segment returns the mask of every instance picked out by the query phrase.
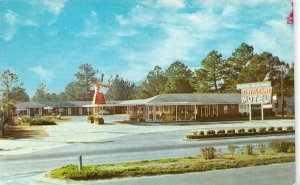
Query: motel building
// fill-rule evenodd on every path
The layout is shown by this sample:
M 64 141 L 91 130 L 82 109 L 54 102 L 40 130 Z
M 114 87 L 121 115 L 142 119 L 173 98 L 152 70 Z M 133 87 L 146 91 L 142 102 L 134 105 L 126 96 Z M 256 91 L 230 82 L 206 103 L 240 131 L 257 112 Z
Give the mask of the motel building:
M 237 93 L 229 93 L 207 94 L 195 94 L 188 93 L 184 94 L 163 94 L 146 99 L 138 100 L 130 100 L 121 102 L 120 105 L 127 106 L 130 121 L 131 120 L 137 121 L 154 122 L 166 122 L 189 121 L 198 121 L 215 118 L 215 119 L 240 115 L 240 109 L 241 95 Z M 247 106 L 241 111 L 247 111 Z
M 170 122 L 191 121 L 222 120 L 229 118 L 236 118 L 244 114 L 244 115 L 249 113 L 249 108 L 248 104 L 241 104 L 241 94 L 237 93 L 213 93 L 203 94 L 181 93 L 177 94 L 161 94 L 147 99 L 143 99 L 122 101 L 109 101 L 104 105 L 104 109 L 111 114 L 128 114 L 130 120 L 140 122 Z M 92 101 L 74 101 L 70 102 L 26 102 L 17 104 L 16 108 L 15 115 L 40 116 L 58 115 L 65 116 L 80 116 L 93 114 L 93 108 L 86 105 L 91 105 Z M 260 112 L 260 105 L 254 105 L 250 108 L 254 111 Z

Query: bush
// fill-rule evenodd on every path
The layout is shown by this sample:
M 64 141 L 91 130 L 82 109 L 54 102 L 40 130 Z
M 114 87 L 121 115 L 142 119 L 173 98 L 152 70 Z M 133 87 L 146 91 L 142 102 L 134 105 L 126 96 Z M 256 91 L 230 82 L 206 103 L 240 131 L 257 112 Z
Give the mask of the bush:
M 213 130 L 208 130 L 207 133 L 207 135 L 214 135 L 215 133 L 215 131 Z
M 266 133 L 266 128 L 264 127 L 260 127 L 258 132 L 261 133 Z
M 199 135 L 198 134 L 198 131 L 194 131 L 193 134 L 195 136 Z
M 101 117 L 94 117 L 94 123 L 98 124 L 101 125 L 99 124 L 104 124 L 104 119 Z
M 245 129 L 240 129 L 239 128 L 238 133 L 242 134 L 245 133 Z
M 208 147 L 206 148 L 201 148 L 202 153 L 205 159 L 213 159 L 217 156 L 215 156 L 216 149 L 213 147 Z
M 274 151 L 278 153 L 283 152 L 283 153 L 287 153 L 291 148 L 295 148 L 295 143 L 294 141 L 280 140 L 273 140 L 275 141 L 270 141 L 269 143 L 269 147 Z
M 256 133 L 256 129 L 255 128 L 251 128 L 247 130 L 249 131 L 247 132 L 252 133 Z
M 289 126 L 285 129 L 288 131 L 293 131 L 294 130 L 293 126 Z
M 232 155 L 233 156 L 235 152 L 235 150 L 239 147 L 237 145 L 229 144 L 228 146 L 227 144 L 227 148 Z
M 227 132 L 227 134 L 234 134 L 235 132 L 235 130 L 233 129 L 228 129 Z
M 268 129 L 269 132 L 274 132 L 275 128 L 274 130 L 274 127 L 270 126 Z
M 282 127 L 277 127 L 277 131 L 281 132 L 282 131 Z
M 265 144 L 261 143 L 259 143 L 258 146 L 259 150 L 261 154 L 264 154 L 266 150 Z
M 56 125 L 56 123 L 50 118 L 32 118 L 28 116 L 20 116 L 22 117 L 15 118 L 14 123 L 18 125 L 31 125 L 29 126 L 36 125 Z
M 94 117 L 91 115 L 89 115 L 86 117 L 87 119 L 90 123 L 94 123 Z
M 253 149 L 254 149 L 253 145 L 249 144 L 248 143 L 245 147 L 245 153 L 248 155 L 253 155 Z
M 205 135 L 204 132 L 205 131 L 200 131 L 199 134 L 201 136 Z
M 225 134 L 225 130 L 219 130 L 218 129 L 217 134 Z

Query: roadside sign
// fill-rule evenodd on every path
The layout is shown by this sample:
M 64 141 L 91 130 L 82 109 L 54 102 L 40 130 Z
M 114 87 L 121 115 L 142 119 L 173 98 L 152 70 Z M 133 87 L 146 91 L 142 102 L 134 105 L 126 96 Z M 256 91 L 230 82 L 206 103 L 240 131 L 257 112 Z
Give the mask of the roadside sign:
M 272 97 L 272 87 L 260 87 L 256 88 L 246 89 L 241 90 L 241 95 L 242 99 L 241 102 L 244 103 L 249 104 L 247 103 L 256 104 L 267 104 L 271 103 Z
M 249 83 L 241 84 L 237 84 L 237 90 L 241 90 L 241 103 L 244 104 L 248 104 L 249 106 L 249 121 L 253 120 L 252 119 L 252 115 L 251 106 L 253 104 L 260 104 L 261 106 L 261 114 L 262 122 L 264 119 L 264 114 L 263 112 L 264 108 L 272 108 L 272 103 L 271 105 L 272 97 L 272 90 L 271 81 L 265 81 L 261 82 Z
M 265 109 L 272 108 L 272 104 L 264 104 L 261 106 Z
M 237 84 L 237 90 L 248 89 L 260 87 L 271 87 L 271 81 L 265 81 L 263 82 L 247 83 L 241 84 Z

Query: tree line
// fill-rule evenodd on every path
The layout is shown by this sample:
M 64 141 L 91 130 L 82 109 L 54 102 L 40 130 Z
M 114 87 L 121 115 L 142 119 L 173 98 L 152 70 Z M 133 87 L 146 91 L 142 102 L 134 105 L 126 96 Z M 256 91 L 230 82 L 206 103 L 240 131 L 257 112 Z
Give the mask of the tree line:
M 237 92 L 236 88 L 236 84 L 243 83 L 247 83 L 263 81 L 268 73 L 273 87 L 274 94 L 280 95 L 281 76 L 284 81 L 284 94 L 288 96 L 294 95 L 294 65 L 291 66 L 270 53 L 264 52 L 258 54 L 254 52 L 254 48 L 246 43 L 242 43 L 238 48 L 236 48 L 228 58 L 224 59 L 221 53 L 214 50 L 208 53 L 206 57 L 200 61 L 198 69 L 192 70 L 182 62 L 176 61 L 164 70 L 160 66 L 156 66 L 148 73 L 146 78 L 141 83 L 134 83 L 117 75 L 110 77 L 108 81 L 110 87 L 105 95 L 107 100 L 125 100 L 141 98 L 148 98 L 159 94 L 166 93 L 232 93 Z M 75 76 L 75 80 L 67 85 L 62 93 L 57 94 L 50 92 L 44 83 L 40 84 L 31 100 L 36 102 L 57 101 L 88 101 L 92 100 L 94 92 L 94 86 L 93 81 L 97 80 L 98 72 L 91 64 L 82 64 Z M 1 74 L 0 79 L 0 90 L 3 107 L 8 108 L 18 102 L 29 101 L 29 97 L 24 88 L 24 83 L 20 82 L 17 75 L 8 69 Z

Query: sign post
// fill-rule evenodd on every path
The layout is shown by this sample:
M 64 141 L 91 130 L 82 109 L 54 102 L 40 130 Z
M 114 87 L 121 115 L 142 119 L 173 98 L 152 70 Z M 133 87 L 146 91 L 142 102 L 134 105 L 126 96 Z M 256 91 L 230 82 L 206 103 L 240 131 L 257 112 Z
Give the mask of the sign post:
M 264 110 L 263 112 L 264 106 L 265 104 L 269 104 L 271 103 L 272 95 L 272 89 L 271 82 L 269 81 L 265 81 L 263 82 L 249 83 L 241 84 L 237 84 L 237 90 L 241 90 L 241 103 L 248 104 L 249 104 L 249 121 L 253 120 L 252 119 L 252 111 L 251 106 L 252 104 L 256 104 L 261 105 L 261 119 L 263 122 L 264 118 Z
M 252 121 L 252 116 L 251 103 L 249 103 L 249 121 Z

